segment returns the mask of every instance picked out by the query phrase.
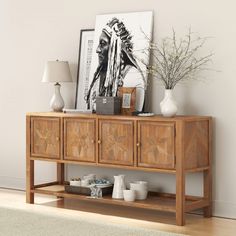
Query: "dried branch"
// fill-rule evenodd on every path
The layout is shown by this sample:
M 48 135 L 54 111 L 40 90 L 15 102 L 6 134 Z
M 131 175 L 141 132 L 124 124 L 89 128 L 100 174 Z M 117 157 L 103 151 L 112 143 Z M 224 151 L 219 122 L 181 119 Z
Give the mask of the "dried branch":
M 177 40 L 175 31 L 173 30 L 171 38 L 164 38 L 160 45 L 150 42 L 150 46 L 147 50 L 151 55 L 153 59 L 152 65 L 146 64 L 142 61 L 146 66 L 148 70 L 148 73 L 152 74 L 156 78 L 160 80 L 164 85 L 166 89 L 172 89 L 181 81 L 185 80 L 189 80 L 196 77 L 192 76 L 198 71 L 207 69 L 206 65 L 211 61 L 212 53 L 202 57 L 198 57 L 199 51 L 204 45 L 207 39 L 208 38 L 192 38 L 192 33 L 190 28 L 188 33 L 183 39 Z M 145 55 L 149 55 L 146 52 Z

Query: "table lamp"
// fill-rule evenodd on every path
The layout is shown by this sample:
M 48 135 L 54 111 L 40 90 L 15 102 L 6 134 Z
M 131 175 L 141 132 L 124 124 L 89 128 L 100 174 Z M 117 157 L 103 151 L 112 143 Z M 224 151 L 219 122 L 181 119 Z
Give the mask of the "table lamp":
M 42 82 L 55 82 L 55 92 L 50 102 L 50 106 L 54 112 L 61 112 L 64 107 L 64 101 L 62 97 L 60 92 L 60 88 L 61 86 L 59 82 L 72 82 L 72 79 L 70 71 L 68 62 L 66 61 L 60 61 L 56 60 L 58 61 L 48 61 L 46 64 Z

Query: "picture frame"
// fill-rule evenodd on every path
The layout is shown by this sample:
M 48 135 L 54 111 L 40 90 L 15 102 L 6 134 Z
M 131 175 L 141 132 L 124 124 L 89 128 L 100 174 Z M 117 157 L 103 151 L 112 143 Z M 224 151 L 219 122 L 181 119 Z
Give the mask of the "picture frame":
M 98 15 L 96 17 L 93 53 L 92 51 L 91 72 L 89 78 L 89 89 L 87 95 L 87 108 L 95 112 L 96 112 L 96 97 L 103 96 L 109 96 L 116 97 L 118 92 L 118 87 L 136 87 L 136 97 L 135 110 L 141 112 L 144 106 L 144 102 L 147 90 L 147 68 L 142 61 L 149 62 L 149 50 L 147 53 L 143 53 L 143 49 L 148 48 L 150 40 L 152 39 L 153 13 L 152 11 L 145 11 L 141 12 L 117 13 Z
M 120 87 L 118 91 L 118 95 L 121 99 L 121 114 L 124 115 L 132 115 L 133 112 L 135 112 L 136 102 L 136 87 Z
M 94 38 L 94 29 L 81 29 L 80 34 L 80 39 L 79 50 L 78 61 L 77 78 L 76 87 L 75 108 L 76 110 L 87 111 L 87 106 L 85 98 L 87 94 L 89 83 L 89 76 L 92 58 L 92 53 Z

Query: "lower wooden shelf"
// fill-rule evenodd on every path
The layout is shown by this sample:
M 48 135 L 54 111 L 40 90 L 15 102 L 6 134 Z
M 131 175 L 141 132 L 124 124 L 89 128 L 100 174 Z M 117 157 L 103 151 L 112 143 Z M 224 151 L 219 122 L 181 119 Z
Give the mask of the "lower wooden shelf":
M 113 199 L 111 195 L 107 195 L 102 198 L 98 199 L 94 199 L 84 195 L 73 194 L 65 192 L 63 185 L 52 185 L 50 186 L 38 187 L 31 190 L 31 193 L 36 193 L 53 195 L 59 197 L 70 198 L 77 199 L 85 201 L 91 201 L 99 203 L 109 204 L 116 205 L 133 207 L 147 209 L 162 211 L 171 212 L 176 213 L 176 202 L 174 194 L 169 194 L 149 192 L 148 198 L 145 200 L 137 200 L 133 202 L 128 202 L 121 200 Z M 186 196 L 185 205 L 185 212 L 208 206 L 209 203 L 203 198 L 200 197 Z

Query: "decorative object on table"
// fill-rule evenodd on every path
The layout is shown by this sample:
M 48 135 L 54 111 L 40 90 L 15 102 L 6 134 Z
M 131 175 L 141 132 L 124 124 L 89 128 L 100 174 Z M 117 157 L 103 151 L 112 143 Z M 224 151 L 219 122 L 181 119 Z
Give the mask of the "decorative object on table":
M 81 186 L 85 186 L 83 187 L 89 186 L 94 183 L 94 182 L 96 179 L 96 175 L 94 174 L 87 174 L 89 175 L 84 175 L 82 178 L 81 182 Z
M 124 200 L 127 201 L 131 202 L 135 201 L 136 195 L 136 194 L 135 190 L 123 190 Z
M 69 183 L 70 183 L 71 186 L 81 186 L 81 179 L 79 178 L 72 178 Z
M 93 196 L 96 197 L 102 197 L 100 196 L 105 195 L 112 194 L 113 186 L 113 185 L 109 180 L 105 179 L 96 179 L 96 176 L 93 174 L 88 174 L 90 175 L 85 175 L 81 180 L 81 185 L 77 184 L 79 183 L 71 182 L 72 181 L 78 181 L 79 178 L 74 178 L 69 182 L 65 182 L 65 191 L 69 193 L 72 193 L 84 195 L 91 196 L 91 191 L 93 191 L 93 194 L 98 194 Z
M 136 115 L 143 117 L 148 117 L 156 115 L 153 113 L 146 112 L 144 113 L 139 113 Z
M 90 188 L 91 192 L 90 196 L 93 198 L 94 198 L 98 199 L 96 198 L 102 198 L 102 192 L 101 188 L 95 185 L 91 187 Z
M 150 74 L 162 82 L 166 90 L 164 98 L 160 105 L 163 116 L 170 117 L 174 116 L 177 112 L 177 107 L 172 95 L 172 92 L 176 85 L 181 82 L 188 81 L 193 79 L 196 80 L 197 78 L 197 72 L 207 69 L 206 67 L 211 60 L 212 53 L 202 56 L 201 55 L 200 50 L 203 46 L 207 38 L 194 37 L 190 29 L 188 33 L 184 38 L 177 40 L 175 31 L 173 29 L 172 38 L 167 37 L 163 39 L 161 43 L 150 43 L 150 46 L 147 51 L 151 51 L 153 60 L 151 65 L 143 60 L 142 62 L 146 65 Z M 145 49 L 142 53 L 146 54 Z
M 147 182 L 143 181 L 135 181 L 134 183 L 130 183 L 130 188 L 131 190 L 135 190 L 136 198 L 138 200 L 145 200 L 147 198 L 148 190 Z
M 176 115 L 178 108 L 177 109 L 177 104 L 174 98 L 173 97 L 173 89 L 165 89 L 165 93 L 164 98 L 160 103 L 160 105 L 161 113 L 166 117 L 172 117 Z
M 62 97 L 60 92 L 60 88 L 61 86 L 59 82 L 72 82 L 72 79 L 68 62 L 66 61 L 60 61 L 56 60 L 58 61 L 47 61 L 43 77 L 42 82 L 55 82 L 55 92 L 50 102 L 50 106 L 54 112 L 62 112 L 62 111 L 64 107 L 64 101 Z
M 95 186 L 95 185 L 88 186 L 84 187 L 85 186 L 73 186 L 66 184 L 65 187 L 65 191 L 69 193 L 78 194 L 89 196 L 91 196 L 91 187 Z M 112 194 L 113 189 L 113 185 L 109 185 L 111 186 L 96 186 L 98 187 L 101 189 L 103 197 L 104 195 L 108 195 Z
M 90 186 L 90 180 L 88 179 L 82 179 L 81 181 L 81 185 L 82 187 L 86 187 Z
M 82 29 L 80 32 L 80 42 L 79 49 L 78 64 L 77 75 L 76 94 L 75 105 L 75 109 L 83 111 L 87 111 L 87 106 L 85 98 L 88 92 L 89 80 L 89 75 L 91 63 L 92 56 L 92 52 L 94 36 L 94 29 Z
M 136 88 L 134 87 L 122 87 L 118 88 L 118 96 L 121 97 L 121 114 L 124 115 L 133 115 L 131 114 L 135 111 L 136 103 Z
M 112 198 L 118 199 L 122 199 L 124 198 L 123 191 L 124 190 L 126 189 L 125 182 L 124 177 L 125 179 L 125 175 L 117 175 L 119 176 L 114 176 L 114 185 L 112 194 Z
M 119 97 L 97 97 L 96 100 L 96 112 L 97 114 L 106 115 L 116 115 L 121 113 L 121 98 Z
M 86 98 L 87 108 L 96 111 L 96 97 L 117 97 L 118 89 L 120 87 L 136 87 L 136 97 L 137 101 L 135 109 L 141 111 L 143 107 L 147 80 L 146 67 L 135 59 L 138 58 L 149 60 L 149 51 L 146 55 L 142 54 L 141 49 L 146 48 L 149 42 L 145 36 L 152 37 L 152 30 L 153 12 L 149 11 L 144 12 L 139 12 L 119 14 L 99 15 L 96 17 L 96 21 L 93 52 L 92 51 L 92 57 L 91 68 L 89 78 L 89 88 Z
M 92 182 L 90 183 L 97 186 L 98 187 L 104 187 L 113 186 L 113 185 L 109 180 L 105 179 L 97 179 Z
M 89 179 L 91 181 L 96 180 L 96 174 L 87 174 L 89 175 L 85 175 L 84 174 L 83 179 Z
M 88 110 L 74 109 L 65 109 L 64 107 L 63 112 L 64 113 L 80 113 L 89 114 L 92 112 Z

